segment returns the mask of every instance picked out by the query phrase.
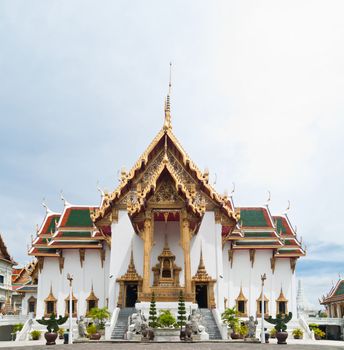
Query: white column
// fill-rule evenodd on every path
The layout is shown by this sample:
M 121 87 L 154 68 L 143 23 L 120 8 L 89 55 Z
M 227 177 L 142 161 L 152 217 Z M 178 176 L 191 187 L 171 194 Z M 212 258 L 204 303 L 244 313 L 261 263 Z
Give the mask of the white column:
M 216 224 L 215 227 L 215 242 L 216 264 L 216 283 L 217 309 L 221 312 L 225 311 L 224 310 L 224 290 L 223 261 L 222 238 L 222 228 L 221 224 Z

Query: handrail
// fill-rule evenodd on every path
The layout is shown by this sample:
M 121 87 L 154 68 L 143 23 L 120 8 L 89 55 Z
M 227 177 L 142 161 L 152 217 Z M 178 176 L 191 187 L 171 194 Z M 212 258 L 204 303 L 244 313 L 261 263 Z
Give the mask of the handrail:
M 110 340 L 111 338 L 112 333 L 117 321 L 120 309 L 120 308 L 117 307 L 113 312 L 111 318 L 110 322 L 106 322 L 105 327 L 105 340 Z

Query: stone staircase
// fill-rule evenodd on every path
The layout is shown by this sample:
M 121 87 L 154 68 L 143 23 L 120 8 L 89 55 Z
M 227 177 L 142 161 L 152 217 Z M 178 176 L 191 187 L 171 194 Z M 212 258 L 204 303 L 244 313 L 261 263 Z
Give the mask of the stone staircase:
M 209 309 L 200 308 L 199 311 L 203 317 L 204 322 L 205 330 L 209 335 L 209 339 L 212 340 L 220 340 L 222 339 L 221 334 L 219 330 L 211 310 Z
M 111 337 L 111 339 L 123 339 L 128 326 L 128 317 L 132 315 L 132 314 L 136 312 L 135 308 L 121 308 L 119 312 L 116 324 L 113 330 Z

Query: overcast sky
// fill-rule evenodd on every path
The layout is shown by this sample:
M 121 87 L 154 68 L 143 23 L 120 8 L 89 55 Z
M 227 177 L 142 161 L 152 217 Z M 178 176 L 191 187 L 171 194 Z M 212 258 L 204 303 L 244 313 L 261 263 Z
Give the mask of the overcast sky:
M 290 199 L 289 217 L 307 246 L 308 255 L 298 263 L 298 274 L 303 280 L 310 302 L 317 305 L 317 298 L 328 291 L 340 272 L 344 273 L 343 190 L 344 166 L 343 153 L 344 107 L 343 103 L 344 87 L 344 2 L 327 0 L 267 1 L 84 1 L 26 1 L 4 0 L 0 5 L 0 230 L 14 259 L 23 265 L 30 260 L 25 251 L 37 224 L 41 224 L 45 212 L 41 204 L 43 196 L 52 210 L 62 211 L 62 203 L 58 195 L 62 189 L 67 200 L 74 204 L 98 204 L 97 180 L 103 189 L 113 190 L 118 182 L 118 170 L 124 166 L 129 169 L 163 125 L 163 105 L 168 86 L 169 62 L 173 62 L 172 85 L 172 114 L 173 130 L 191 157 L 201 169 L 208 167 L 219 192 L 231 191 L 233 181 L 236 187 L 234 198 L 236 205 L 263 205 L 267 198 L 267 190 L 271 191 L 271 210 L 273 214 L 283 213 Z

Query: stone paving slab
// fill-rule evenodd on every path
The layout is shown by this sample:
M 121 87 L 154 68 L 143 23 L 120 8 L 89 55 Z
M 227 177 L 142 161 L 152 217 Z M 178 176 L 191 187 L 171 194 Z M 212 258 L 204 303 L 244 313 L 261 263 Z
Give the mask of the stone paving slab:
M 92 343 L 81 343 L 70 345 L 58 345 L 54 346 L 38 345 L 30 345 L 30 342 L 24 342 L 26 343 L 24 347 L 10 346 L 12 347 L 2 347 L 2 349 L 21 350 L 39 350 L 43 349 L 58 350 L 237 350 L 235 349 L 242 350 L 273 350 L 277 349 L 281 350 L 285 349 L 292 350 L 314 350 L 337 349 L 343 349 L 342 342 L 333 342 L 328 345 L 324 343 L 316 344 L 288 344 L 287 346 L 283 346 L 275 344 L 239 343 L 227 343 L 223 342 L 209 343 L 201 342 L 203 343 L 135 343 L 137 344 L 121 342 L 113 343 L 108 342 Z M 17 345 L 12 342 L 13 345 Z

